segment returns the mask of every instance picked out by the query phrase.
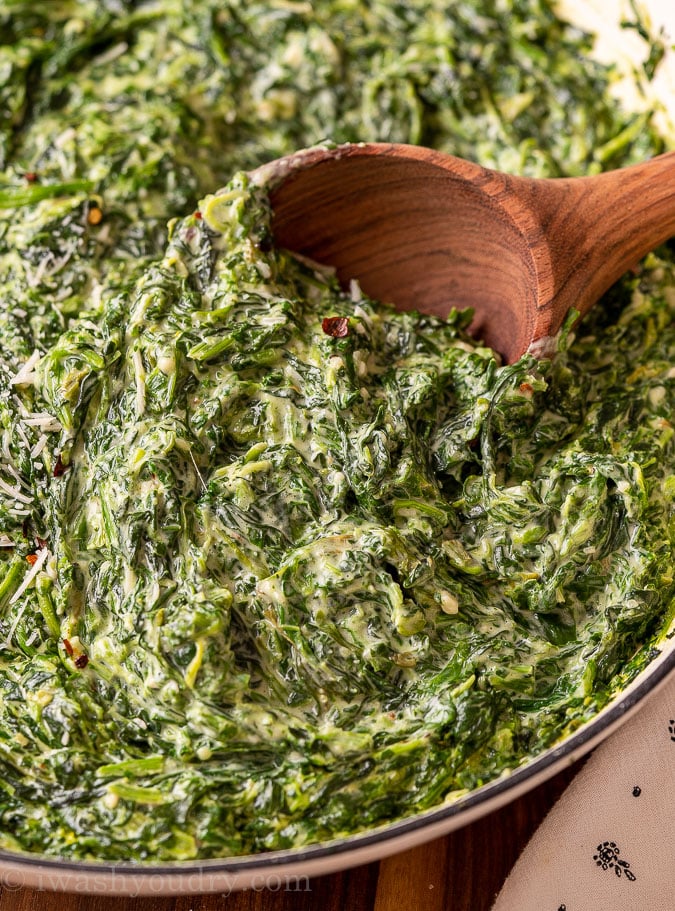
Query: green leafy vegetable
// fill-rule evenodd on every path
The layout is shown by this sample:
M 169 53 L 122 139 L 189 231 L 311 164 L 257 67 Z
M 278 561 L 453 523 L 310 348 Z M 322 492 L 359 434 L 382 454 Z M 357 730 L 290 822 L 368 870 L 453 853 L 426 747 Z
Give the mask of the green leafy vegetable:
M 45 199 L 68 196 L 80 195 L 88 192 L 92 186 L 92 182 L 83 180 L 51 185 L 15 186 L 16 187 L 0 186 L 0 209 L 8 209 L 35 204 Z
M 661 149 L 648 115 L 624 114 L 607 95 L 611 74 L 587 59 L 588 41 L 558 21 L 544 0 L 512 0 L 506 29 L 501 5 L 488 2 L 241 2 L 0 2 L 0 454 L 0 807 L 3 847 L 70 857 L 144 861 L 214 857 L 314 843 L 424 810 L 502 775 L 589 720 L 650 661 L 671 632 L 675 604 L 673 575 L 675 266 L 669 246 L 650 256 L 574 334 L 567 325 L 556 360 L 501 366 L 496 354 L 466 334 L 472 314 L 453 312 L 447 322 L 415 313 L 398 314 L 272 246 L 269 201 L 241 170 L 322 139 L 420 141 L 505 169 L 541 176 L 586 173 L 629 162 Z

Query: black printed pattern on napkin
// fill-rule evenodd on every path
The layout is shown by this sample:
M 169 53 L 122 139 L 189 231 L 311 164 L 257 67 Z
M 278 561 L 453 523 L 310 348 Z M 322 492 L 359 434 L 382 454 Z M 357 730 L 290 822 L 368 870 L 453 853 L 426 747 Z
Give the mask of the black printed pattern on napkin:
M 622 877 L 622 872 L 626 879 L 632 881 L 636 881 L 636 876 L 630 869 L 630 863 L 624 860 L 619 858 L 620 850 L 615 842 L 611 841 L 605 841 L 597 846 L 597 853 L 592 857 L 603 870 L 613 869 L 617 877 Z

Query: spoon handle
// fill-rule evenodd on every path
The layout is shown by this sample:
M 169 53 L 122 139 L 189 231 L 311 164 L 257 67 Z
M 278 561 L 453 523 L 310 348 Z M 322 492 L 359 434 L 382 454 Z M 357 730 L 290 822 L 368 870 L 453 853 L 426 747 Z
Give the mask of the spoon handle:
M 583 316 L 606 290 L 628 269 L 633 266 L 648 252 L 675 235 L 675 152 L 669 152 L 645 162 L 592 177 L 524 181 L 531 206 L 539 215 L 542 231 L 550 252 L 551 283 L 547 299 L 540 299 L 539 309 L 552 309 L 556 315 L 549 322 L 558 326 L 572 306 Z

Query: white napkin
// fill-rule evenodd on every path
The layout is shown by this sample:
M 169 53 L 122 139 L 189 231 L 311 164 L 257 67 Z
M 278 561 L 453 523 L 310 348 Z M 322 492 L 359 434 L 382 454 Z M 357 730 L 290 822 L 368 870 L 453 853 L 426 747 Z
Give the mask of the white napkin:
M 491 911 L 675 911 L 675 675 L 671 674 L 668 680 L 631 719 L 595 751 L 545 819 L 518 860 Z

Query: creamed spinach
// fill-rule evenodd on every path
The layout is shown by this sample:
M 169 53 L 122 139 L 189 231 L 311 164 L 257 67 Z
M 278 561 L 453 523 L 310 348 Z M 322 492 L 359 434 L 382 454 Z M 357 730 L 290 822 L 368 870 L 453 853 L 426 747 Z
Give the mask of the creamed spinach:
M 502 366 L 497 355 L 467 334 L 471 313 L 454 311 L 447 321 L 394 311 L 272 245 L 267 193 L 245 173 L 262 162 L 321 141 L 386 140 L 423 143 L 503 169 L 538 176 L 577 175 L 626 164 L 662 150 L 646 114 L 623 113 L 608 97 L 612 74 L 590 60 L 588 39 L 557 20 L 547 0 L 317 0 L 51 1 L 3 0 L 0 14 L 0 846 L 77 858 L 175 860 L 263 851 L 331 839 L 437 806 L 515 768 L 588 720 L 658 652 L 673 625 L 675 269 L 672 247 L 651 255 L 572 333 L 567 325 L 555 359 Z

